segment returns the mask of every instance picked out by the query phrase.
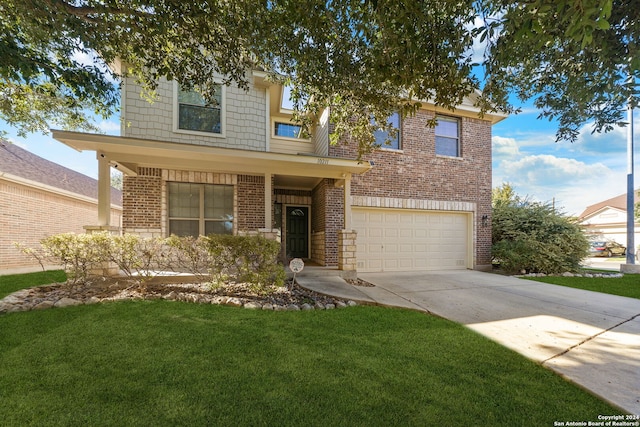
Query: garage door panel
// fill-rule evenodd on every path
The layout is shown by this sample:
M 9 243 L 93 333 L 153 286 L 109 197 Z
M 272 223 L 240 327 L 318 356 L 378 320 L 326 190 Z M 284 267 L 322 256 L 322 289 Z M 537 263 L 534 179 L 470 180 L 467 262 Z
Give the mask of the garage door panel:
M 367 244 L 369 245 L 365 245 L 365 247 L 368 252 L 372 254 L 382 254 L 383 252 L 383 246 L 379 244 Z
M 374 228 L 373 224 L 372 226 L 368 231 L 368 232 L 367 236 L 371 238 L 379 238 L 383 237 L 384 230 L 381 228 Z
M 399 230 L 399 237 L 404 238 L 412 238 L 414 235 L 414 229 L 410 228 L 403 228 Z
M 397 229 L 385 228 L 384 233 L 384 237 L 387 238 L 395 238 L 399 237 L 399 232 Z
M 428 237 L 428 230 L 424 228 L 416 228 L 418 229 L 414 229 L 413 235 L 417 238 L 424 238 Z M 422 224 L 420 225 L 424 227 L 424 225 Z
M 469 235 L 468 214 L 430 211 L 406 211 L 377 208 L 362 208 L 354 207 L 352 216 L 355 229 L 358 233 L 357 238 L 357 267 L 359 271 L 395 271 L 449 269 L 465 269 L 468 265 L 468 246 L 471 240 Z
M 399 250 L 399 244 L 388 243 L 383 246 L 384 249 L 383 252 L 388 255 L 394 254 L 398 252 Z

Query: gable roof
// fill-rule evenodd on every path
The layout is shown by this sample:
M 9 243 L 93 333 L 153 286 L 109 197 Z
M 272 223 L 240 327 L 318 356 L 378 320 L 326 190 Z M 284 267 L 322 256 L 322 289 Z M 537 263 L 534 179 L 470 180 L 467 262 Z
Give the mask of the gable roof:
M 627 208 L 627 192 L 620 195 L 589 206 L 580 214 L 579 218 L 581 220 L 605 208 L 612 208 L 620 210 L 626 212 Z M 638 203 L 639 199 L 638 195 L 638 191 L 634 191 L 634 203 Z
M 98 194 L 98 181 L 90 177 L 38 156 L 7 141 L 0 139 L 0 177 L 4 173 L 28 180 L 97 200 Z M 111 204 L 122 206 L 122 191 L 111 187 Z

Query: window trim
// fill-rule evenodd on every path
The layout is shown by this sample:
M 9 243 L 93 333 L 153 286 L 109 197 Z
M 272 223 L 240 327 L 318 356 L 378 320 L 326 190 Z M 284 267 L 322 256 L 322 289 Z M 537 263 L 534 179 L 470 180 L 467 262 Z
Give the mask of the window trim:
M 204 216 L 205 208 L 205 186 L 214 186 L 233 187 L 233 199 L 232 203 L 233 207 L 233 214 L 231 234 L 235 234 L 237 221 L 236 214 L 236 189 L 235 185 L 227 184 L 214 184 L 198 182 L 174 181 L 166 181 L 166 219 L 167 235 L 171 235 L 171 220 L 179 220 L 198 221 L 198 235 L 205 235 L 206 221 L 225 222 L 229 221 L 207 218 Z M 198 186 L 199 192 L 198 218 L 174 217 L 170 215 L 171 208 L 170 207 L 170 183 L 187 184 Z
M 454 156 L 445 154 L 441 154 L 437 152 L 437 140 L 438 136 L 437 131 L 437 123 L 434 129 L 434 145 L 435 155 L 439 157 L 449 158 L 454 159 L 462 159 L 461 131 L 462 123 L 461 118 L 452 116 L 442 115 L 436 115 L 436 119 L 445 121 L 454 122 L 456 123 L 457 127 L 456 148 L 457 155 Z M 453 139 L 452 137 L 447 136 L 443 136 L 444 138 Z
M 277 135 L 276 132 L 276 123 L 278 123 L 296 126 L 301 126 L 284 118 L 272 118 L 271 123 L 271 137 L 275 139 L 300 142 L 311 142 L 311 138 L 294 138 L 285 136 Z
M 382 144 L 383 145 L 376 145 L 375 140 L 374 143 L 375 150 L 395 152 L 403 152 L 403 140 L 402 136 L 403 126 L 403 121 L 399 111 L 396 112 L 391 115 L 398 115 L 398 124 L 397 131 L 398 131 L 397 135 L 398 147 L 395 147 Z M 383 132 L 376 130 L 374 133 L 374 138 L 376 132 Z
M 216 81 L 216 84 L 220 85 L 221 94 L 220 109 L 220 118 L 221 132 L 219 133 L 199 131 L 179 128 L 179 93 L 180 85 L 174 81 L 173 88 L 173 132 L 175 133 L 193 135 L 205 136 L 217 138 L 226 138 L 226 85 Z

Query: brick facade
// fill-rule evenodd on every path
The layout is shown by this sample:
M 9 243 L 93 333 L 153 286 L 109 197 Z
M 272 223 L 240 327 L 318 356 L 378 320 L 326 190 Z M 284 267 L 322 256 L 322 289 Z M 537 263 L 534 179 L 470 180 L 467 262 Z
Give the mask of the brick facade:
M 491 122 L 473 117 L 460 117 L 460 157 L 436 156 L 435 151 L 435 131 L 425 123 L 434 117 L 434 111 L 421 110 L 414 116 L 403 119 L 400 150 L 380 149 L 363 157 L 375 166 L 363 175 L 354 175 L 350 183 L 352 206 L 451 211 L 472 213 L 473 218 L 472 233 L 474 246 L 473 265 L 478 268 L 491 264 Z M 155 102 L 150 104 L 140 96 L 140 89 L 132 79 L 126 79 L 123 91 L 123 136 L 242 150 L 265 151 L 357 159 L 357 143 L 327 146 L 331 126 L 327 111 L 319 117 L 311 142 L 275 141 L 269 126 L 283 113 L 274 109 L 272 99 L 281 92 L 260 84 L 252 85 L 247 92 L 232 86 L 224 88 L 223 115 L 224 135 L 211 135 L 175 130 L 176 87 L 174 82 L 160 81 Z M 124 181 L 124 230 L 147 235 L 167 235 L 167 181 L 232 185 L 235 189 L 234 210 L 234 233 L 251 233 L 265 227 L 265 182 L 263 176 L 241 174 L 140 168 L 136 177 L 126 177 Z M 331 179 L 322 179 L 314 189 L 274 188 L 274 174 L 287 174 L 286 170 L 268 173 L 272 180 L 272 227 L 282 227 L 282 237 L 286 236 L 285 205 L 310 207 L 311 222 L 309 236 L 312 261 L 325 266 L 338 266 L 349 262 L 342 258 L 339 240 L 341 234 L 352 232 L 344 229 L 344 190 Z M 457 116 L 454 111 L 446 115 Z
M 91 201 L 60 194 L 50 191 L 9 181 L 0 180 L 0 274 L 7 274 L 41 270 L 39 263 L 33 259 L 24 255 L 15 247 L 14 241 L 28 247 L 37 248 L 41 239 L 50 235 L 69 232 L 84 233 L 84 226 L 96 224 L 98 218 L 97 207 L 97 201 Z M 122 209 L 112 209 L 110 221 L 112 225 L 119 226 L 122 218 Z
M 265 215 L 264 211 L 265 197 L 264 191 L 265 183 L 263 176 L 257 176 L 226 174 L 207 172 L 164 170 L 155 168 L 138 168 L 138 175 L 134 177 L 126 175 L 123 183 L 123 206 L 124 214 L 123 227 L 125 232 L 129 232 L 150 237 L 167 236 L 167 217 L 166 182 L 182 182 L 212 184 L 233 185 L 235 189 L 234 223 L 235 231 L 248 232 L 263 229 L 265 225 Z
M 377 150 L 363 158 L 374 162 L 374 168 L 362 176 L 354 176 L 351 185 L 351 193 L 355 200 L 363 200 L 368 196 L 405 201 L 399 205 L 408 208 L 419 208 L 412 201 L 430 201 L 471 202 L 474 208 L 476 254 L 474 264 L 481 269 L 491 265 L 491 233 L 490 218 L 485 225 L 481 219 L 485 214 L 489 219 L 491 215 L 491 122 L 483 120 L 464 117 L 460 119 L 460 131 L 461 157 L 457 158 L 435 155 L 435 134 L 433 128 L 426 126 L 425 122 L 433 117 L 433 113 L 421 109 L 415 116 L 406 118 L 402 123 L 401 138 L 401 150 Z M 346 158 L 357 158 L 357 144 L 331 146 L 329 150 L 330 156 Z
M 125 232 L 131 232 L 148 237 L 154 237 L 159 236 L 162 225 L 162 186 L 161 169 L 155 168 L 138 168 L 138 177 L 124 176 L 123 183 L 123 228 Z
M 248 231 L 260 229 L 265 227 L 265 213 L 264 209 L 265 203 L 265 184 L 264 177 L 240 175 L 238 178 L 238 183 L 236 192 L 237 208 L 237 229 L 243 231 Z
M 313 259 L 321 265 L 332 266 L 338 265 L 338 233 L 343 227 L 343 212 L 344 208 L 343 197 L 343 189 L 334 186 L 334 179 L 324 179 L 316 186 L 312 192 L 312 233 L 323 232 L 322 237 L 324 240 L 321 245 L 316 243 L 318 248 L 323 247 L 324 253 L 311 254 Z

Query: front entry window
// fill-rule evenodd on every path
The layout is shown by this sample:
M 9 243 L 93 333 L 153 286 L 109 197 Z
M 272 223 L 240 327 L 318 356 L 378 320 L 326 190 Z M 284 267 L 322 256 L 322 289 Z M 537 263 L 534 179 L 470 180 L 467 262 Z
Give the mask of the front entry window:
M 168 188 L 169 234 L 174 234 L 180 236 L 193 236 L 213 234 L 233 234 L 233 214 L 234 186 L 220 185 L 170 182 Z

